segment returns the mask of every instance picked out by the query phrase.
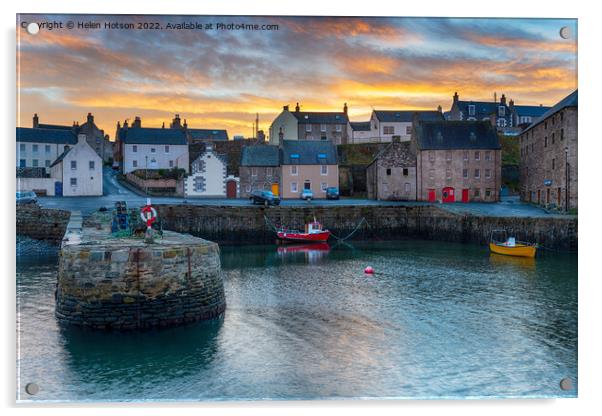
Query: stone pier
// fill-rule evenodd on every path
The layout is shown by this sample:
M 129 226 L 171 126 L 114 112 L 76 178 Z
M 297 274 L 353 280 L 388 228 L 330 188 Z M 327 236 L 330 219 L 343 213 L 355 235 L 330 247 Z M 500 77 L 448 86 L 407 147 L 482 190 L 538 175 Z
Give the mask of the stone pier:
M 142 238 L 115 238 L 110 235 L 110 214 L 96 213 L 81 225 L 81 217 L 73 216 L 62 244 L 56 294 L 56 316 L 61 322 L 82 327 L 125 330 L 172 326 L 195 321 L 217 317 L 223 313 L 226 305 L 220 267 L 219 248 L 217 244 L 200 238 L 167 231 L 152 244 L 146 244 Z

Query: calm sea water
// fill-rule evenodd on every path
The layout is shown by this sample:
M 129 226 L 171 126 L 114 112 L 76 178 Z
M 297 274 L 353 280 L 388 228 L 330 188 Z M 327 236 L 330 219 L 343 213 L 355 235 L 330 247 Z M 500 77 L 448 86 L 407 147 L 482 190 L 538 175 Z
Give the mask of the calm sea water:
M 275 246 L 222 247 L 222 262 L 228 306 L 224 318 L 212 322 L 148 333 L 105 333 L 62 328 L 55 321 L 53 296 L 57 269 L 56 257 L 20 258 L 17 266 L 18 302 L 18 399 L 32 399 L 24 391 L 25 383 L 36 382 L 41 388 L 33 400 L 218 400 L 263 399 L 493 397 L 575 397 L 577 384 L 577 256 L 545 254 L 535 261 L 492 255 L 483 247 L 438 242 L 406 241 L 341 245 L 318 251 L 300 247 L 282 249 Z M 558 384 L 563 377 L 571 377 L 574 389 L 562 392 Z M 372 277 L 362 272 L 368 264 L 377 272 Z

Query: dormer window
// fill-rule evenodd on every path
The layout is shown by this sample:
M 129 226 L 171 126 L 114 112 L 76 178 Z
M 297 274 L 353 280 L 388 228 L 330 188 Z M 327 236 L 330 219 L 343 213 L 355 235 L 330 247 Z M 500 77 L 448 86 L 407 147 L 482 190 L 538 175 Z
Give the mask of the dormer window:
M 306 127 L 306 132 L 310 132 L 312 131 L 312 127 L 311 124 L 307 124 Z
M 325 124 L 321 124 L 320 127 L 320 131 L 322 132 L 326 132 L 326 126 Z
M 468 112 L 469 116 L 474 116 L 475 114 L 475 105 L 468 105 Z
M 498 113 L 499 117 L 505 117 L 505 107 L 503 106 L 499 106 L 498 109 Z

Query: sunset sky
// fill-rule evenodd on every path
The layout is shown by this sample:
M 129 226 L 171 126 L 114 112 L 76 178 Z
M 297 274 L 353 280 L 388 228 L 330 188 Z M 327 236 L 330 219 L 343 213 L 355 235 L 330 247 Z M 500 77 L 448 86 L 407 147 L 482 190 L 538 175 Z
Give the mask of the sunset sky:
M 454 91 L 458 91 L 461 99 L 493 100 L 494 91 L 514 99 L 516 104 L 551 105 L 577 88 L 577 24 L 575 20 L 539 19 L 352 18 L 161 16 L 64 16 L 20 15 L 21 22 L 71 21 L 120 22 L 157 22 L 161 24 L 187 22 L 214 23 L 278 24 L 278 30 L 127 30 L 43 29 L 36 35 L 30 35 L 17 23 L 17 58 L 19 108 L 17 125 L 30 127 L 33 113 L 38 113 L 41 123 L 70 124 L 75 120 L 84 123 L 87 112 L 93 112 L 97 125 L 113 138 L 117 121 L 141 116 L 143 127 L 160 127 L 164 121 L 167 126 L 175 113 L 179 113 L 193 128 L 226 128 L 230 135 L 250 136 L 255 113 L 259 113 L 260 128 L 266 130 L 283 105 L 299 102 L 305 111 L 341 111 L 344 102 L 348 102 L 351 121 L 367 120 L 372 109 L 435 109 L 439 105 L 449 111 Z M 565 40 L 558 35 L 562 26 L 571 28 L 572 38 Z

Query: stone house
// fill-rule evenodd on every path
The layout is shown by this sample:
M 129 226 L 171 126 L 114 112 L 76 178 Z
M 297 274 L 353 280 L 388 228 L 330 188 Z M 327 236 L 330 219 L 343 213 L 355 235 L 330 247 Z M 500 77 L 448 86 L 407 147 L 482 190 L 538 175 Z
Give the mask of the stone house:
M 394 137 L 399 137 L 401 141 L 410 141 L 412 136 L 413 124 L 418 121 L 443 121 L 444 119 L 440 107 L 438 111 L 397 110 L 373 110 L 370 121 L 370 142 L 387 143 L 391 142 Z
M 191 173 L 184 181 L 184 193 L 186 197 L 221 197 L 236 198 L 238 191 L 238 179 L 231 175 L 227 176 L 227 161 L 225 156 L 216 152 L 212 144 L 208 142 L 205 146 L 205 151 L 198 156 L 191 164 Z
M 16 168 L 45 168 L 47 173 L 49 173 L 51 163 L 68 148 L 77 144 L 77 137 L 72 129 L 27 128 L 23 127 L 16 127 Z
M 484 202 L 494 202 L 499 200 L 499 192 L 501 185 L 501 146 L 496 130 L 489 121 L 444 121 L 440 122 L 421 122 L 416 126 L 413 137 L 416 148 L 417 185 L 417 199 L 422 201 L 461 202 L 479 201 Z
M 140 118 L 137 117 L 131 127 L 125 122 L 123 127 L 118 127 L 116 138 L 116 161 L 120 162 L 121 171 L 125 174 L 140 169 L 184 169 L 188 174 L 189 170 L 189 156 L 188 143 L 185 132 L 178 128 L 142 128 Z
M 374 159 L 366 168 L 367 186 L 367 195 L 369 199 L 384 200 L 404 200 L 415 201 L 417 198 L 417 184 L 416 155 L 411 142 L 401 142 L 399 138 L 394 138 L 393 141 L 377 154 Z
M 520 154 L 520 189 L 521 200 L 545 206 L 558 208 L 564 211 L 578 208 L 578 183 L 577 178 L 578 134 L 578 90 L 576 90 L 555 105 L 535 122 L 528 126 L 519 136 Z
M 330 140 L 284 140 L 280 147 L 281 188 L 280 193 L 282 198 L 299 198 L 304 189 L 312 190 L 314 199 L 321 199 L 326 197 L 326 187 L 339 187 L 338 157 L 336 147 Z
M 278 147 L 269 145 L 256 144 L 254 145 L 247 145 L 242 148 L 239 170 L 240 180 L 240 197 L 248 198 L 253 190 L 266 190 L 271 191 L 276 195 L 280 195 L 280 151 Z
M 346 102 L 343 108 L 343 112 L 310 112 L 300 111 L 299 103 L 297 103 L 294 111 L 289 111 L 289 105 L 283 106 L 283 111 L 275 118 L 270 127 L 269 132 L 269 143 L 272 145 L 278 145 L 284 141 L 301 140 L 328 140 L 335 144 L 346 144 L 350 141 L 348 140 L 349 128 L 348 110 Z
M 89 142 L 84 134 L 78 134 L 78 141 L 76 145 L 65 150 L 50 166 L 50 175 L 55 181 L 60 183 L 61 192 L 56 192 L 56 196 L 101 196 L 103 193 L 103 177 L 102 172 L 103 164 L 101 158 L 89 144 Z

